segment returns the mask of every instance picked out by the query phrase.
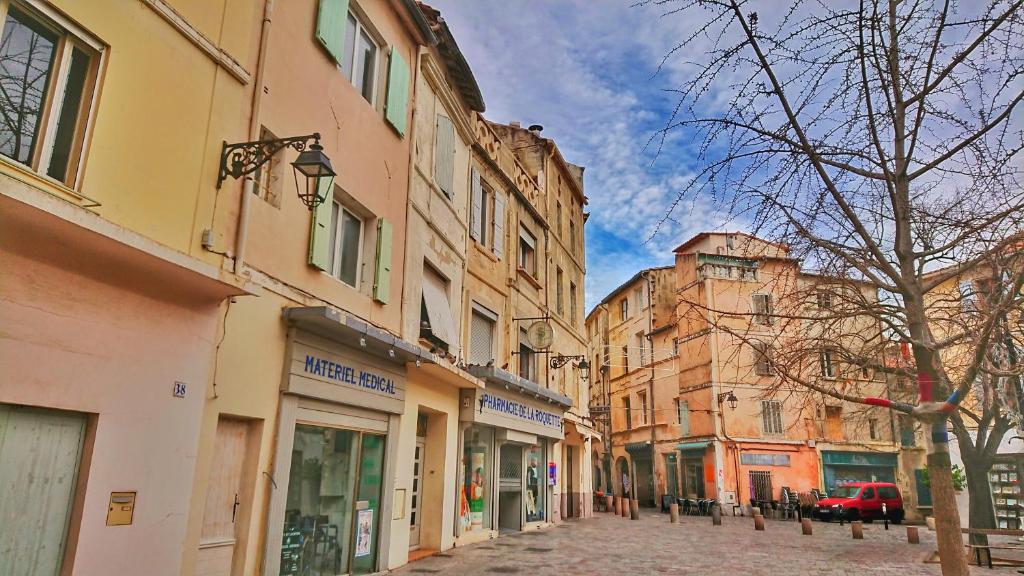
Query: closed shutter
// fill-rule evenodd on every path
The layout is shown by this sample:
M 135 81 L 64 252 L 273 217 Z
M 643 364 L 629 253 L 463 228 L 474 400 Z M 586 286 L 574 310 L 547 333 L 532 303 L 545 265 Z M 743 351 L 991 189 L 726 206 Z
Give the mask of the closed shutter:
M 690 423 L 688 402 L 684 401 L 678 401 L 678 416 L 681 436 L 688 436 L 690 433 Z
M 493 251 L 498 259 L 502 259 L 504 248 L 504 231 L 505 209 L 505 198 L 503 193 L 499 191 L 495 191 L 494 198 L 493 243 Z
M 398 50 L 392 45 L 389 61 L 389 71 L 385 115 L 386 120 L 390 123 L 401 136 L 405 136 L 408 107 L 408 100 L 410 73 L 409 68 Z
M 392 260 L 392 228 L 391 223 L 380 217 L 377 228 L 377 240 L 374 283 L 373 288 L 373 298 L 379 302 L 386 304 L 389 298 L 390 286 L 390 276 Z
M 455 135 L 453 123 L 448 117 L 438 114 L 436 125 L 435 160 L 435 182 L 438 186 L 449 198 L 453 197 L 454 159 L 455 149 Z
M 309 264 L 321 270 L 330 272 L 331 252 L 334 248 L 331 246 L 332 224 L 331 213 L 332 215 L 333 195 L 330 189 L 333 185 L 333 179 L 320 180 L 318 194 L 325 196 L 325 200 L 314 210 L 311 224 L 309 258 Z
M 344 51 L 344 39 L 348 10 L 349 0 L 320 0 L 316 31 L 316 38 L 324 47 L 338 64 L 342 64 Z
M 475 309 L 471 312 L 470 335 L 470 347 L 469 354 L 470 364 L 481 365 L 486 365 L 494 359 L 494 332 L 495 322 L 479 310 Z
M 0 575 L 39 575 L 60 573 L 84 436 L 86 417 L 80 414 L 0 404 L 0 528 Z
M 473 239 L 479 241 L 482 235 L 482 228 L 484 224 L 481 220 L 481 208 L 483 201 L 483 191 L 479 173 L 475 168 L 471 168 L 471 202 L 470 225 L 470 234 Z

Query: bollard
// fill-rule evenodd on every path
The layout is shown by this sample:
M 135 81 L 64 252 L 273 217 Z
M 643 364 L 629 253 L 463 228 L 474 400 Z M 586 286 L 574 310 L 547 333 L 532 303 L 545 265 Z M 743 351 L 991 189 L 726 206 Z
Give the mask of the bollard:
M 630 501 L 629 510 L 630 520 L 640 520 L 639 509 L 639 499 L 631 499 Z
M 614 512 L 613 496 L 609 495 L 605 495 L 605 512 L 610 513 Z
M 629 518 L 629 498 L 623 497 L 620 502 L 620 513 L 621 517 L 625 518 Z
M 812 529 L 813 531 L 811 520 L 807 518 L 803 518 L 801 521 L 802 535 L 812 535 Z
M 756 516 L 761 514 L 761 508 L 756 506 L 751 506 L 752 516 Z
M 721 509 L 717 504 L 712 507 L 711 515 L 714 526 L 720 526 L 722 523 L 722 516 Z
M 853 539 L 863 539 L 863 527 L 861 521 L 852 521 L 850 522 L 852 534 Z
M 756 531 L 764 531 L 765 529 L 764 521 L 764 517 L 760 514 L 753 515 L 754 523 L 754 527 Z
M 882 513 L 884 520 L 884 529 L 889 531 L 889 517 L 886 503 L 882 503 Z
M 914 526 L 906 526 L 907 534 L 907 540 L 909 544 L 918 544 L 920 543 L 918 527 Z
M 613 507 L 612 511 L 616 516 L 621 516 L 621 498 L 618 496 L 613 496 Z
M 679 519 L 679 507 L 677 502 L 672 502 L 669 507 L 670 519 L 670 523 L 678 523 Z

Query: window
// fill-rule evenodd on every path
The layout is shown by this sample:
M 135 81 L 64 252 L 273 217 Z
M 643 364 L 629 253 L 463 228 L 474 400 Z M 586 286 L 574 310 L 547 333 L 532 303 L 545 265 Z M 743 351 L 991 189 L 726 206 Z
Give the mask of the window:
M 771 471 L 750 471 L 748 475 L 750 490 L 750 500 L 769 501 L 774 499 L 772 484 Z
M 350 286 L 359 288 L 360 264 L 360 257 L 362 253 L 363 220 L 334 198 L 331 215 L 331 236 L 330 245 L 332 249 L 329 261 L 329 269 L 332 275 Z
M 783 433 L 782 402 L 774 400 L 762 400 L 761 405 L 762 428 L 764 435 L 779 435 Z
M 556 229 L 557 233 L 560 238 L 563 236 L 562 213 L 562 206 L 560 202 L 556 202 L 556 217 L 555 215 L 556 223 Z
M 570 218 L 569 226 L 570 230 L 569 238 L 570 244 L 570 250 L 573 255 L 575 255 L 577 250 L 576 241 L 576 229 L 575 222 Z
M 455 149 L 455 134 L 453 122 L 446 116 L 438 114 L 436 118 L 434 170 L 434 180 L 439 189 L 450 199 L 454 197 L 454 171 Z M 481 220 L 481 227 L 486 220 Z M 474 205 L 474 209 L 478 208 Z
M 679 354 L 680 341 L 678 337 L 674 337 L 672 340 L 672 356 L 678 356 Z
M 878 438 L 877 424 L 878 420 L 874 418 L 870 418 L 868 421 L 869 429 L 869 436 L 871 440 L 877 440 Z
M 525 379 L 533 382 L 537 382 L 537 355 L 533 349 L 529 346 L 525 329 L 520 329 L 519 355 L 519 376 Z
M 908 415 L 899 415 L 899 422 L 901 447 L 912 447 L 916 446 L 916 433 L 914 419 Z
M 87 123 L 95 89 L 99 55 L 94 41 L 87 43 L 59 26 L 9 3 L 0 38 L 0 154 L 71 187 L 77 180 Z
M 478 241 L 484 246 L 488 246 L 489 236 L 492 232 L 491 225 L 489 218 L 489 210 L 493 196 L 493 192 L 488 185 L 481 183 L 481 198 L 478 206 L 473 206 L 476 211 L 476 217 L 479 219 L 480 225 Z
M 625 428 L 630 430 L 632 427 L 631 403 L 628 396 L 623 398 L 623 403 L 626 423 Z
M 269 204 L 280 209 L 280 201 L 281 181 L 283 170 L 283 149 L 273 154 L 268 161 L 259 167 L 253 174 L 253 187 L 252 192 Z M 260 140 L 273 140 L 277 137 L 263 126 L 260 133 Z
M 622 346 L 622 355 L 624 366 L 624 373 L 628 373 L 630 369 L 629 358 L 629 351 L 628 346 Z
M 504 211 L 505 203 L 503 195 L 495 192 L 493 188 L 481 178 L 480 174 L 475 168 L 471 168 L 470 178 L 471 182 L 470 237 L 485 247 L 490 247 L 497 258 L 501 260 L 504 244 Z
M 448 295 L 448 281 L 425 262 L 423 272 L 420 325 L 420 337 L 428 340 L 446 351 L 453 347 L 457 344 L 457 339 L 454 320 L 451 311 Z
M 536 239 L 534 235 L 524 227 L 520 225 L 519 254 L 519 268 L 531 276 L 535 278 L 537 273 L 536 254 Z
M 643 310 L 644 306 L 644 296 L 642 288 L 638 288 L 634 290 L 634 295 L 635 307 L 637 311 Z
M 374 104 L 375 83 L 379 50 L 377 44 L 369 34 L 359 19 L 350 11 L 348 15 L 344 39 L 345 44 L 341 67 L 344 74 L 369 104 Z
M 677 418 L 680 429 L 680 435 L 685 437 L 690 434 L 689 410 L 687 401 L 676 399 L 676 404 Z
M 834 355 L 834 351 L 830 349 L 823 349 L 820 354 L 820 363 L 821 375 L 826 378 L 835 378 L 836 374 Z
M 819 309 L 826 310 L 831 309 L 833 304 L 833 297 L 832 293 L 825 290 L 817 290 L 816 295 L 817 306 Z
M 640 407 L 640 417 L 639 422 L 641 426 L 648 424 L 648 414 L 647 395 L 646 391 L 640 390 L 637 394 L 638 403 Z
M 620 302 L 620 317 L 623 322 L 629 318 L 629 304 L 627 298 L 623 298 Z
M 844 438 L 842 422 L 842 406 L 825 406 L 825 435 L 827 439 L 835 441 L 841 440 Z
M 772 307 L 772 300 L 770 295 L 764 294 L 754 294 L 752 297 L 752 307 L 754 315 L 754 319 L 755 323 L 765 325 L 772 325 L 771 316 L 773 312 Z
M 871 500 L 875 498 L 875 493 L 874 488 L 870 487 L 865 487 L 861 495 L 861 500 Z
M 638 351 L 638 366 L 642 366 L 646 364 L 646 360 L 645 339 L 644 333 L 642 331 L 635 334 L 635 347 Z
M 726 235 L 726 247 L 730 250 L 734 248 L 734 238 L 732 235 L 728 235 L 727 237 Z
M 756 281 L 757 277 L 756 268 L 746 267 L 738 267 L 738 278 L 741 280 L 752 281 Z
M 756 375 L 763 376 L 768 376 L 773 374 L 770 358 L 770 349 L 768 343 L 757 341 L 752 341 L 751 345 L 754 351 L 754 371 Z
M 574 327 L 577 323 L 577 288 L 575 283 L 570 282 L 569 299 L 569 308 L 570 322 Z
M 977 292 L 974 288 L 973 282 L 969 280 L 966 280 L 959 282 L 958 287 L 962 312 L 972 312 L 976 310 L 977 300 Z
M 892 486 L 878 486 L 877 491 L 879 498 L 884 499 L 895 499 L 900 497 L 898 490 Z
M 471 312 L 470 332 L 469 363 L 477 365 L 486 365 L 494 361 L 494 338 L 497 319 L 497 315 L 483 307 L 474 303 Z
M 556 267 L 556 310 L 559 315 L 564 315 L 563 279 L 563 272 L 561 268 Z

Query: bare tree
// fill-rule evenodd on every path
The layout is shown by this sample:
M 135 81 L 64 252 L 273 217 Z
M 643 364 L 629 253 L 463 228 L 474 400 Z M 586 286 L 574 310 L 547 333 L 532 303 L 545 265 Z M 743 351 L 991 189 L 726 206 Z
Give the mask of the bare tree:
M 920 392 L 917 404 L 894 402 L 804 377 L 806 369 L 793 369 L 787 377 L 803 386 L 850 402 L 888 406 L 931 426 L 928 462 L 943 574 L 967 574 L 952 486 L 946 429 L 951 421 L 966 461 L 995 451 L 990 442 L 1008 429 L 1015 407 L 1004 405 L 993 392 L 1004 379 L 1019 380 L 1021 372 L 999 348 L 1011 345 L 1021 332 L 1006 319 L 1021 309 L 1020 233 L 1024 211 L 1019 154 L 1023 146 L 1019 105 L 1024 96 L 1024 0 L 991 0 L 985 4 L 947 0 L 865 0 L 844 2 L 794 2 L 785 9 L 777 3 L 748 0 L 641 0 L 638 5 L 658 8 L 663 16 L 701 23 L 665 57 L 665 64 L 686 59 L 687 78 L 676 90 L 679 104 L 653 144 L 662 150 L 667 135 L 680 129 L 698 143 L 699 169 L 676 203 L 712 198 L 758 234 L 785 242 L 806 266 L 828 277 L 868 283 L 877 297 L 861 298 L 862 290 L 840 291 L 851 310 L 877 321 L 885 335 L 908 344 L 910 357 L 905 376 L 917 379 Z M 944 289 L 961 278 L 975 279 L 988 274 L 992 279 L 968 319 L 941 314 Z M 859 348 L 839 343 L 837 353 L 856 365 L 881 349 L 866 343 Z M 963 403 L 973 389 L 981 392 L 981 402 Z M 964 418 L 973 422 L 978 432 L 972 440 Z M 993 376 L 996 388 L 982 383 Z M 996 273 L 994 261 L 1006 263 Z

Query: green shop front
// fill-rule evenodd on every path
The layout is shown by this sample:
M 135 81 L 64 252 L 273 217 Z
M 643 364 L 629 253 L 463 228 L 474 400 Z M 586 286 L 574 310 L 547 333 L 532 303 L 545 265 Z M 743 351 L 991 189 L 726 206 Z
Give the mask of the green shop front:
M 460 406 L 461 465 L 458 470 L 455 522 L 455 536 L 459 545 L 493 537 L 501 532 L 513 532 L 551 522 L 553 510 L 554 487 L 558 477 L 555 443 L 564 438 L 562 419 L 571 402 L 567 397 L 551 392 L 515 375 L 495 367 L 471 366 L 469 372 L 485 381 L 486 389 L 465 389 L 461 391 Z
M 830 494 L 836 487 L 855 482 L 895 482 L 897 469 L 897 453 L 847 451 L 821 451 L 825 491 Z
M 393 501 L 393 484 L 399 417 L 403 413 L 406 384 L 405 363 L 420 357 L 424 352 L 358 320 L 328 308 L 291 308 L 284 314 L 290 325 L 277 431 L 277 440 L 265 549 L 265 574 L 269 576 L 333 576 L 374 573 L 386 566 Z

